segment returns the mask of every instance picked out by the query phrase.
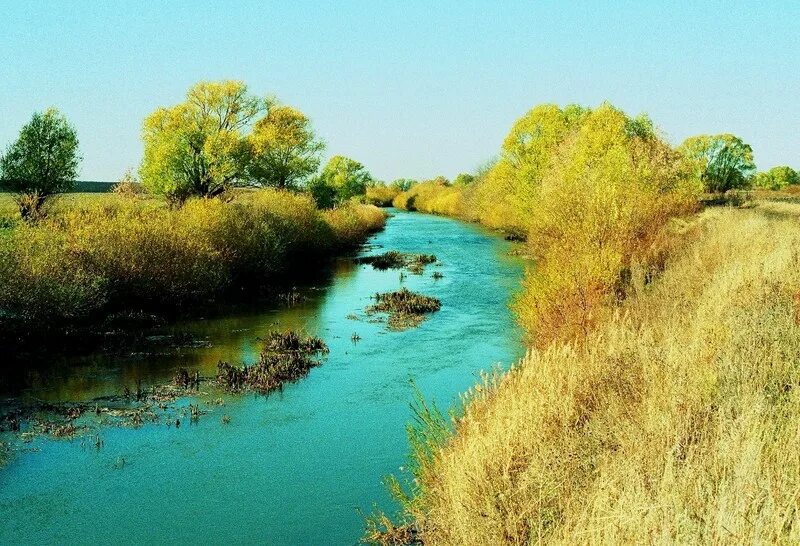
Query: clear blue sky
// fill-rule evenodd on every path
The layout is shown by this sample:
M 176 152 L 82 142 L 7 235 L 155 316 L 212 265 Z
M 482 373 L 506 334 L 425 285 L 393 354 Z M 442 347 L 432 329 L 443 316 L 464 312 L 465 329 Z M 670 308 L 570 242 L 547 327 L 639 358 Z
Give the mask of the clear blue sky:
M 256 94 L 272 94 L 306 112 L 328 145 L 327 154 L 344 154 L 360 160 L 379 178 L 449 176 L 471 170 L 495 154 L 514 120 L 541 102 L 597 104 L 606 99 L 632 114 L 647 111 L 674 144 L 697 133 L 733 132 L 752 144 L 760 169 L 784 163 L 800 168 L 800 2 L 581 2 L 301 2 L 206 2 L 68 1 L 0 0 L 0 146 L 6 147 L 34 111 L 56 105 L 78 128 L 83 156 L 82 179 L 113 180 L 140 161 L 142 147 L 139 136 L 142 119 L 158 106 L 178 103 L 189 86 L 200 79 L 243 79 Z

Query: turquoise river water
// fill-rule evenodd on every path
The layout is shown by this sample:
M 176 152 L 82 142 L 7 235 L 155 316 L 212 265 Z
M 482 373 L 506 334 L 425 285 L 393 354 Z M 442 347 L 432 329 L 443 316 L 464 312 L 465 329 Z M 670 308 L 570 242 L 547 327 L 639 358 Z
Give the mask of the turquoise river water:
M 301 290 L 306 300 L 290 308 L 239 307 L 221 316 L 174 323 L 157 331 L 135 347 L 69 359 L 52 371 L 34 374 L 17 398 L 75 402 L 113 394 L 140 379 L 144 385 L 167 384 L 180 366 L 213 377 L 217 361 L 253 362 L 260 351 L 257 337 L 270 329 L 300 328 L 324 339 L 331 349 L 327 358 L 305 378 L 270 396 L 219 394 L 182 398 L 175 403 L 178 408 L 198 402 L 206 413 L 178 428 L 165 422 L 147 423 L 138 428 L 105 426 L 90 433 L 103 439 L 98 450 L 90 438 L 54 439 L 41 435 L 26 443 L 17 440 L 11 460 L 0 469 L 0 544 L 203 544 L 238 543 L 324 545 L 357 544 L 363 530 L 362 512 L 394 507 L 381 482 L 387 474 L 400 473 L 409 451 L 404 427 L 412 419 L 413 380 L 425 397 L 446 408 L 477 380 L 479 371 L 497 364 L 506 366 L 522 355 L 521 339 L 508 305 L 522 275 L 523 263 L 508 254 L 512 244 L 475 226 L 444 218 L 394 211 L 384 231 L 374 236 L 363 254 L 392 250 L 436 254 L 441 265 L 427 266 L 424 275 L 407 274 L 403 286 L 442 299 L 442 308 L 416 328 L 400 332 L 387 331 L 385 324 L 370 322 L 363 312 L 374 292 L 396 290 L 401 284 L 398 270 L 380 271 L 342 259 L 336 263 L 328 282 Z M 182 344 L 173 341 L 188 337 L 201 342 Z M 221 395 L 225 406 L 208 403 Z M 445 275 L 439 280 L 431 276 L 435 270 Z

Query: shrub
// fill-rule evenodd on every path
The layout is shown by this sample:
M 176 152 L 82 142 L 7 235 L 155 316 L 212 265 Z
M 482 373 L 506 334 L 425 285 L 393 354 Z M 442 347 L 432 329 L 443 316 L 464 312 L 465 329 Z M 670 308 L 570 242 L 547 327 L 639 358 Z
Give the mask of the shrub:
M 314 358 L 327 354 L 329 350 L 327 346 L 321 339 L 289 331 L 284 333 L 271 331 L 268 335 L 258 363 L 252 366 L 235 367 L 226 362 L 218 362 L 217 383 L 227 389 L 235 391 L 249 389 L 264 393 L 282 388 L 285 383 L 299 380 L 307 375 L 313 367 L 321 365 L 321 361 Z
M 400 193 L 400 188 L 393 186 L 388 186 L 381 184 L 366 187 L 365 201 L 370 204 L 381 207 L 387 207 L 392 206 L 392 202 Z
M 607 104 L 585 116 L 582 125 L 563 142 L 537 188 L 536 198 L 531 202 L 527 244 L 536 261 L 536 267 L 528 272 L 523 293 L 516 303 L 516 309 L 523 324 L 541 345 L 555 338 L 572 339 L 586 335 L 606 305 L 624 297 L 629 285 L 631 271 L 639 266 L 648 272 L 660 267 L 669 242 L 668 225 L 671 218 L 690 212 L 695 207 L 696 197 L 689 174 L 683 170 L 676 154 L 654 135 L 643 136 L 630 131 L 630 118 Z
M 112 192 L 122 197 L 131 198 L 138 198 L 146 193 L 145 187 L 141 183 L 129 169 L 123 176 L 112 188 Z
M 174 210 L 152 199 L 128 200 L 112 195 L 65 208 L 36 225 L 23 225 L 0 231 L 0 323 L 32 330 L 48 321 L 54 326 L 90 317 L 93 313 L 133 305 L 158 309 L 199 301 L 236 286 L 256 286 L 274 282 L 296 263 L 311 256 L 321 256 L 363 242 L 367 235 L 382 227 L 386 216 L 376 207 L 353 203 L 324 213 L 318 211 L 310 197 L 278 190 L 241 191 L 230 203 L 215 199 L 194 199 Z

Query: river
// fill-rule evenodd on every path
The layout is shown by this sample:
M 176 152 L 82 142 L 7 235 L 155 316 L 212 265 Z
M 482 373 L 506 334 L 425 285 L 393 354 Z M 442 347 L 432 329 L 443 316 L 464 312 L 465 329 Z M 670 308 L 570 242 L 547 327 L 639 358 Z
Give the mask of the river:
M 14 442 L 16 452 L 0 472 L 0 544 L 239 543 L 320 545 L 356 544 L 363 530 L 362 513 L 393 506 L 380 480 L 386 475 L 400 472 L 409 451 L 404 427 L 411 419 L 414 382 L 426 398 L 445 408 L 478 379 L 478 372 L 497 364 L 506 366 L 522 355 L 521 335 L 507 306 L 523 275 L 522 261 L 509 255 L 511 244 L 476 226 L 440 217 L 394 211 L 384 230 L 370 239 L 365 255 L 389 250 L 436 254 L 440 265 L 428 265 L 423 275 L 408 274 L 401 283 L 409 289 L 440 298 L 443 307 L 416 328 L 400 332 L 388 331 L 385 324 L 370 322 L 363 312 L 374 292 L 398 289 L 400 282 L 398 270 L 378 271 L 345 259 L 337 261 L 328 282 L 299 290 L 307 299 L 289 308 L 238 307 L 224 315 L 175 323 L 152 332 L 143 345 L 69 359 L 53 356 L 62 365 L 29 375 L 24 392 L 14 393 L 15 399 L 82 400 L 113 394 L 140 379 L 145 386 L 168 382 L 180 366 L 213 377 L 218 361 L 254 362 L 260 349 L 257 337 L 272 329 L 303 329 L 324 339 L 331 349 L 327 359 L 305 378 L 270 396 L 223 394 L 224 406 L 208 403 L 212 395 L 178 399 L 177 406 L 199 403 L 206 413 L 192 424 L 145 423 L 142 427 L 105 427 L 91 433 L 103 437 L 100 450 L 84 437 L 67 440 L 39 436 L 28 443 Z

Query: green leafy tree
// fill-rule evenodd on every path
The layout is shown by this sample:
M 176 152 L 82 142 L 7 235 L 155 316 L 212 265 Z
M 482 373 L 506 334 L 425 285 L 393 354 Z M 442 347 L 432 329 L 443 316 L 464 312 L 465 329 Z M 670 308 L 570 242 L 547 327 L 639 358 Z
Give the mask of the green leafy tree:
M 465 173 L 460 173 L 462 174 L 457 175 L 453 182 L 453 186 L 465 187 L 471 185 L 475 181 L 475 177 L 473 175 Z
M 315 136 L 310 121 L 302 112 L 287 106 L 275 106 L 270 108 L 266 116 L 257 121 L 248 139 L 250 146 L 250 156 L 247 168 L 247 174 L 250 181 L 259 185 L 281 188 L 295 188 L 307 181 L 317 170 L 320 164 L 320 156 L 325 147 L 324 143 Z
M 751 177 L 755 171 L 752 148 L 738 137 L 731 134 L 721 134 L 717 135 L 703 135 L 687 138 L 679 148 L 679 152 L 692 164 L 695 174 L 707 192 L 714 193 L 723 193 L 729 190 L 745 188 L 749 186 Z
M 160 108 L 145 119 L 143 128 L 144 156 L 139 172 L 142 182 L 151 192 L 164 195 L 179 202 L 193 195 L 211 197 L 221 193 L 241 180 L 249 158 L 249 151 L 244 133 L 254 118 L 267 108 L 267 102 L 249 94 L 246 85 L 241 81 L 200 82 L 189 90 L 185 102 L 169 108 Z
M 342 156 L 334 156 L 329 161 L 318 176 L 309 185 L 309 189 L 320 207 L 329 207 L 343 202 L 353 197 L 365 194 L 367 186 L 374 180 L 371 175 L 362 164 L 352 159 Z
M 773 190 L 780 190 L 785 188 L 790 185 L 800 184 L 800 173 L 787 166 L 779 166 L 773 168 L 766 172 L 759 172 L 753 178 L 753 182 L 756 187 Z
M 68 191 L 73 187 L 81 157 L 78 154 L 78 140 L 76 130 L 60 112 L 52 108 L 42 113 L 35 113 L 28 124 L 23 127 L 17 140 L 11 144 L 0 158 L 0 187 L 7 191 L 13 192 L 22 217 L 26 219 L 35 219 L 42 213 L 42 205 L 49 196 Z
M 337 192 L 335 187 L 326 179 L 321 176 L 317 176 L 312 178 L 307 185 L 307 191 L 309 192 L 319 208 L 332 208 L 337 202 Z
M 393 181 L 392 180 L 391 187 L 397 188 L 397 189 L 402 192 L 408 191 L 416 182 L 415 180 L 411 179 L 404 178 L 400 178 Z

